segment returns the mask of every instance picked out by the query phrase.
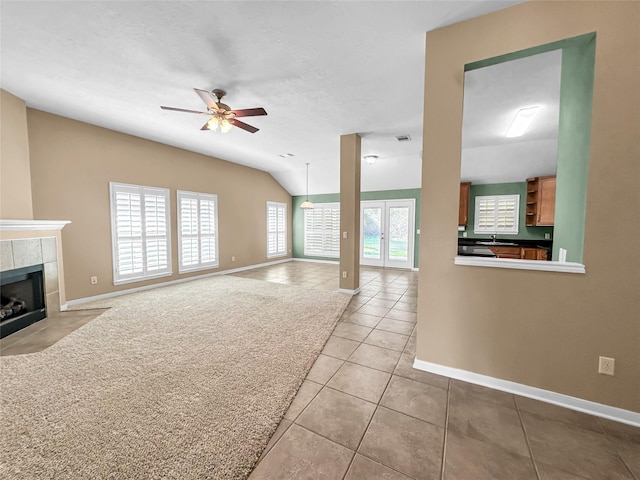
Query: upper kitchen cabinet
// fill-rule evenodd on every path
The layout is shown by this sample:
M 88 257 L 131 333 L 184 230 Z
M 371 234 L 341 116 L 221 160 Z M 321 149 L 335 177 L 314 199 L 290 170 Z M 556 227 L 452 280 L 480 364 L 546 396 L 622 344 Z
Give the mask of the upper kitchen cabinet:
M 460 185 L 459 215 L 459 226 L 468 226 L 469 203 L 470 191 L 471 182 L 461 182 Z
M 545 176 L 543 177 L 536 177 L 527 179 L 526 226 L 554 226 L 556 190 L 556 176 Z

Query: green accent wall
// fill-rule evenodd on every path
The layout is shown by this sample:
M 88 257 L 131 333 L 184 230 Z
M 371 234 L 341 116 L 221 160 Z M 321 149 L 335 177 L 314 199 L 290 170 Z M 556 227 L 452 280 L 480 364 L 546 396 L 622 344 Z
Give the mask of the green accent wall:
M 491 184 L 487 184 L 471 185 L 470 190 L 468 220 L 468 224 L 466 228 L 467 238 L 490 238 L 489 234 L 474 234 L 473 230 L 475 218 L 475 196 L 500 195 L 520 195 L 519 214 L 519 231 L 517 235 L 505 234 L 498 234 L 499 238 L 509 239 L 532 240 L 544 240 L 547 232 L 553 237 L 554 227 L 530 227 L 526 226 L 526 198 L 527 182 L 522 182 Z M 463 232 L 459 231 L 459 238 L 463 238 Z
M 559 257 L 559 247 L 567 250 L 567 262 L 583 263 L 583 253 L 587 195 L 588 165 L 590 152 L 591 122 L 595 59 L 596 34 L 592 33 L 577 38 L 563 48 L 559 127 L 555 222 L 556 226 L 552 257 L 556 261 Z
M 562 48 L 561 84 L 556 183 L 556 199 L 554 237 L 552 259 L 557 262 L 560 248 L 567 250 L 567 262 L 583 263 L 584 234 L 586 211 L 588 168 L 590 150 L 591 120 L 595 59 L 596 32 L 586 34 L 464 65 L 467 71 Z
M 339 261 L 335 258 L 304 256 L 304 213 L 300 206 L 302 202 L 306 200 L 307 196 L 292 196 L 292 254 L 293 258 L 303 258 L 317 260 Z M 361 201 L 405 199 L 415 199 L 415 230 L 420 228 L 420 198 L 421 189 L 403 189 L 401 190 L 393 190 L 361 192 Z M 325 203 L 340 202 L 340 197 L 339 193 L 332 194 L 309 195 L 308 198 L 313 203 Z M 415 234 L 414 239 L 414 268 L 417 268 L 419 264 L 419 235 Z

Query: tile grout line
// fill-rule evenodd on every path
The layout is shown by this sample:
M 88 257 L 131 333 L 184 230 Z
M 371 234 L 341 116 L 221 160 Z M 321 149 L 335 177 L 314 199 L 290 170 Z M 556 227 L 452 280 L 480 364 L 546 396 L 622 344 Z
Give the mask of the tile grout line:
M 532 451 L 527 432 L 522 417 L 521 411 L 517 401 L 516 400 L 515 396 L 513 396 L 513 401 L 516 408 L 525 439 L 530 456 L 531 462 L 533 465 L 536 476 L 538 480 L 540 480 L 541 476 L 538 468 L 537 463 L 534 458 L 533 451 Z
M 450 403 L 450 397 L 451 381 L 449 378 L 447 388 L 447 404 L 445 418 L 444 434 L 442 454 L 441 463 L 441 471 L 440 480 L 444 480 L 445 467 L 446 455 L 447 444 L 448 434 L 448 430 Z
M 355 459 L 355 455 L 359 453 L 358 452 L 361 446 L 364 439 L 368 432 L 372 422 L 380 406 L 381 401 L 388 388 L 390 382 L 393 377 L 393 373 L 391 373 L 383 390 L 380 397 L 376 403 L 376 407 L 371 416 L 369 420 L 362 436 L 355 450 L 355 453 L 347 469 L 343 478 L 347 475 Z M 398 363 L 400 359 L 398 359 L 394 368 L 394 372 Z M 390 467 L 381 463 L 380 464 L 390 469 Z M 366 455 L 360 454 L 368 458 Z M 397 470 L 391 468 L 392 470 L 397 471 Z M 376 460 L 370 459 L 374 462 Z
M 610 437 L 611 437 L 602 427 L 599 422 L 597 422 L 600 427 L 605 438 L 608 443 L 612 448 L 618 458 L 626 468 L 631 475 L 632 478 L 638 480 L 636 476 L 622 456 L 619 452 L 618 449 Z

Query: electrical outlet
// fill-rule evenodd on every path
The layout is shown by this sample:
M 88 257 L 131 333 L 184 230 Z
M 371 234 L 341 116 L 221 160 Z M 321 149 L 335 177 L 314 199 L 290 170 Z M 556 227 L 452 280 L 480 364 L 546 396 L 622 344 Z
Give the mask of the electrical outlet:
M 347 271 L 343 271 L 342 274 L 342 278 L 345 279 L 347 278 Z
M 615 368 L 615 359 L 607 357 L 599 356 L 599 364 L 598 373 L 613 376 Z
M 343 232 L 343 239 L 347 239 L 348 237 L 348 232 L 344 231 L 346 232 Z
M 231 259 L 232 262 L 235 262 L 235 256 L 232 256 Z
M 465 238 L 467 238 L 467 232 L 466 231 L 462 233 L 462 236 Z
M 93 276 L 90 278 L 90 282 L 92 285 L 96 285 L 98 282 L 98 278 L 97 276 Z
M 545 239 L 548 240 L 551 238 L 551 234 L 549 233 L 545 233 L 544 236 Z

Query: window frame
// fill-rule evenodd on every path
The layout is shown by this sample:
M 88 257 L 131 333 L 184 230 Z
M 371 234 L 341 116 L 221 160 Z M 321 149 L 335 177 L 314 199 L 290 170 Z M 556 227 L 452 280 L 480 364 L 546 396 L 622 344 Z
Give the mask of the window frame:
M 340 202 L 328 202 L 326 203 L 315 203 L 313 210 L 305 210 L 303 218 L 303 254 L 307 257 L 316 257 L 336 259 L 340 258 Z M 337 252 L 325 250 L 324 245 L 327 243 L 323 236 L 322 243 L 323 249 L 320 253 L 308 250 L 307 233 L 307 215 L 318 210 L 330 209 L 338 211 L 338 218 L 337 225 L 335 230 L 329 231 L 324 227 L 321 231 L 323 235 L 331 232 L 337 237 L 333 243 L 337 243 L 338 247 Z
M 287 218 L 287 204 L 282 202 L 266 201 L 266 258 L 276 258 L 286 256 L 288 253 L 288 244 L 287 237 L 288 239 Z M 282 225 L 283 229 L 279 229 L 279 225 L 276 224 L 275 228 L 275 232 L 270 230 L 269 211 L 270 208 L 276 208 L 276 220 L 278 217 L 278 211 L 281 210 L 283 211 L 282 217 L 284 220 Z M 276 234 L 276 252 L 270 252 L 269 250 L 270 241 L 269 236 L 273 234 Z M 284 245 L 282 250 L 278 248 L 280 235 L 284 237 Z
M 171 248 L 170 192 L 168 188 L 146 186 L 113 182 L 109 182 L 110 211 L 111 223 L 112 260 L 113 278 L 113 285 L 120 285 L 173 275 Z M 142 260 L 143 268 L 141 273 L 120 274 L 119 251 L 119 245 L 122 241 L 122 236 L 118 235 L 117 218 L 117 196 L 120 192 L 140 195 L 140 217 L 141 227 L 140 240 L 142 252 Z M 146 195 L 153 195 L 163 197 L 166 205 L 164 219 L 166 248 L 167 252 L 166 259 L 166 268 L 153 271 L 148 271 L 147 240 L 148 235 L 145 223 L 146 219 L 145 200 Z
M 474 197 L 474 217 L 473 234 L 484 234 L 519 235 L 520 199 L 520 194 L 502 194 L 500 195 L 483 195 Z M 505 199 L 513 200 L 515 204 L 514 224 L 512 228 L 502 228 L 496 226 L 499 210 L 497 205 L 499 201 Z M 490 199 L 494 202 L 494 222 L 492 228 L 480 228 L 478 225 L 480 204 L 479 200 Z
M 220 259 L 219 246 L 218 211 L 218 198 L 217 194 L 176 190 L 176 197 L 177 219 L 176 231 L 178 242 L 178 273 L 181 274 L 210 269 L 219 267 L 219 257 Z M 197 203 L 198 233 L 196 234 L 198 249 L 198 264 L 183 265 L 183 244 L 182 221 L 182 199 L 195 199 Z M 202 262 L 202 238 L 206 235 L 201 232 L 201 201 L 212 201 L 214 204 L 214 234 L 213 232 L 215 251 L 215 261 Z M 193 234 L 188 235 L 193 237 Z

